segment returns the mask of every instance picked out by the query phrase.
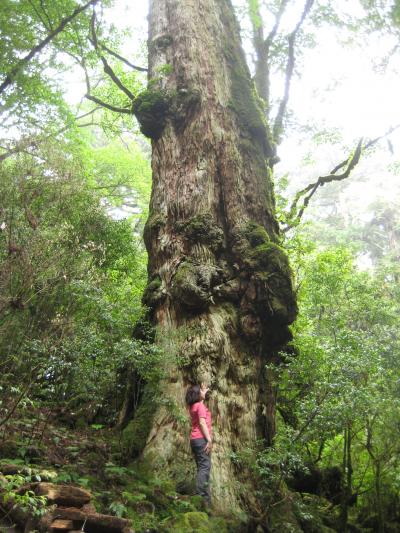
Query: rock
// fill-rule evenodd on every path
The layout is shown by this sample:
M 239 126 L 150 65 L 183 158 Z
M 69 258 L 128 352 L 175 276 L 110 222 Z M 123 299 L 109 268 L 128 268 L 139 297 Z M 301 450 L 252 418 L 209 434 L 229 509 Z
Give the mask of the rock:
M 54 503 L 58 505 L 81 508 L 84 505 L 90 502 L 91 498 L 91 493 L 87 490 L 69 485 L 57 485 L 50 483 L 39 483 L 35 489 L 35 494 L 38 496 L 45 496 L 50 504 Z
M 50 470 L 43 470 L 31 468 L 24 465 L 6 464 L 0 464 L 0 472 L 4 475 L 14 475 L 19 474 L 28 475 L 39 476 L 41 481 L 51 481 L 57 477 L 57 472 Z
M 5 464 L 1 464 L 0 467 L 0 472 L 4 475 L 11 475 L 22 474 L 29 475 L 31 474 L 31 470 L 30 468 L 25 466 L 26 465 Z
M 19 455 L 20 444 L 19 443 L 15 441 L 10 439 L 5 441 L 0 444 L 0 457 L 3 458 L 7 458 L 9 459 L 14 457 L 18 457 Z

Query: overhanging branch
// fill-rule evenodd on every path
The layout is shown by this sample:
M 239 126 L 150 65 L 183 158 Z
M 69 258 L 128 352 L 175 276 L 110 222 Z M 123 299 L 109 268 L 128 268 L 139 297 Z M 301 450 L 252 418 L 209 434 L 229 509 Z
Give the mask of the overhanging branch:
M 110 78 L 119 89 L 132 101 L 133 101 L 135 97 L 131 91 L 125 86 L 109 64 L 105 57 L 100 52 L 95 26 L 96 22 L 96 15 L 94 9 L 91 19 L 91 37 L 89 39 L 96 51 L 99 57 L 102 62 L 104 71 Z
M 90 81 L 85 62 L 83 59 L 80 63 L 82 67 L 84 72 L 87 90 L 87 93 L 85 94 L 85 98 L 93 102 L 102 107 L 114 112 L 128 114 L 132 114 L 132 110 L 129 108 L 121 108 L 108 103 L 95 96 L 91 95 L 91 90 Z
M 103 101 L 100 99 L 92 95 L 87 93 L 85 96 L 87 99 L 105 108 L 114 112 L 128 114 L 132 114 L 132 110 L 128 108 L 121 108 L 108 103 Z
M 119 54 L 109 48 L 105 45 L 101 43 L 100 42 L 100 47 L 106 51 L 108 53 L 117 59 L 118 59 L 124 63 L 131 68 L 140 72 L 147 72 L 148 70 L 147 68 L 135 65 L 130 62 L 125 58 Z

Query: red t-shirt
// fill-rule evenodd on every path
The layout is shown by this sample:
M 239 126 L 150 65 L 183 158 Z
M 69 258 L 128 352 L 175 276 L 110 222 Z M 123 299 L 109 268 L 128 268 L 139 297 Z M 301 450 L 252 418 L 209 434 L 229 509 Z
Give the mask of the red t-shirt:
M 206 424 L 211 437 L 212 433 L 211 426 L 211 414 L 203 402 L 197 402 L 190 406 L 189 410 L 191 418 L 192 426 L 190 437 L 191 441 L 193 439 L 205 438 L 200 426 L 199 421 L 200 418 L 205 418 Z

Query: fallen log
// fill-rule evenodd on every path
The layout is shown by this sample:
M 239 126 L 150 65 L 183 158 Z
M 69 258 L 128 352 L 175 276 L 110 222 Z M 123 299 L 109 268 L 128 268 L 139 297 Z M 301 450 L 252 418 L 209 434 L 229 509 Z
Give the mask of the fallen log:
M 1 497 L 7 492 L 0 489 L 0 497 L 4 511 L 12 520 L 24 529 L 24 533 L 30 533 L 35 530 L 41 533 L 76 531 L 88 533 L 134 533 L 128 520 L 109 515 L 104 515 L 96 512 L 91 500 L 91 493 L 83 488 L 67 485 L 57 485 L 50 483 L 32 483 L 19 488 L 18 493 L 22 494 L 28 490 L 33 490 L 36 496 L 45 496 L 49 505 L 46 513 L 41 517 L 35 516 L 33 512 L 20 506 L 15 498 L 9 495 L 5 498 Z M 0 480 L 5 487 L 8 480 L 0 475 Z
M 34 491 L 36 496 L 46 496 L 48 503 L 68 507 L 75 507 L 80 508 L 91 501 L 91 493 L 88 491 L 79 487 L 68 485 L 58 485 L 51 483 L 44 483 L 42 482 L 37 484 Z
M 84 523 L 84 533 L 134 533 L 131 527 L 129 520 L 120 518 L 113 516 L 96 513 L 87 513 L 75 508 L 67 508 L 59 507 L 52 513 L 53 520 L 71 520 L 73 523 L 76 529 L 81 528 Z

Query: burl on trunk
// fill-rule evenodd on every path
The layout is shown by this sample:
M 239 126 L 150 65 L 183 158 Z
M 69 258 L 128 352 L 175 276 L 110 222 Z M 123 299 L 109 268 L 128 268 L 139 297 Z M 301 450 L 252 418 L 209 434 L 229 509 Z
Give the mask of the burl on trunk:
M 273 188 L 269 163 L 274 157 L 274 149 L 260 103 L 252 83 L 241 45 L 238 26 L 229 0 L 151 0 L 149 20 L 149 87 L 135 100 L 134 109 L 144 134 L 152 139 L 152 160 L 153 182 L 149 216 L 145 229 L 145 241 L 149 255 L 149 281 L 144 297 L 157 329 L 158 340 L 165 349 L 165 379 L 160 383 L 161 401 L 153 402 L 151 422 L 144 452 L 157 465 L 177 477 L 185 477 L 192 462 L 189 449 L 184 394 L 188 383 L 207 381 L 213 390 L 210 406 L 214 422 L 214 442 L 212 476 L 212 492 L 215 504 L 222 509 L 237 507 L 244 496 L 235 480 L 240 478 L 230 455 L 260 438 L 270 443 L 274 433 L 275 404 L 273 387 L 268 382 L 265 367 L 290 338 L 288 326 L 295 318 L 296 306 L 287 256 L 279 244 L 279 229 L 275 218 Z

